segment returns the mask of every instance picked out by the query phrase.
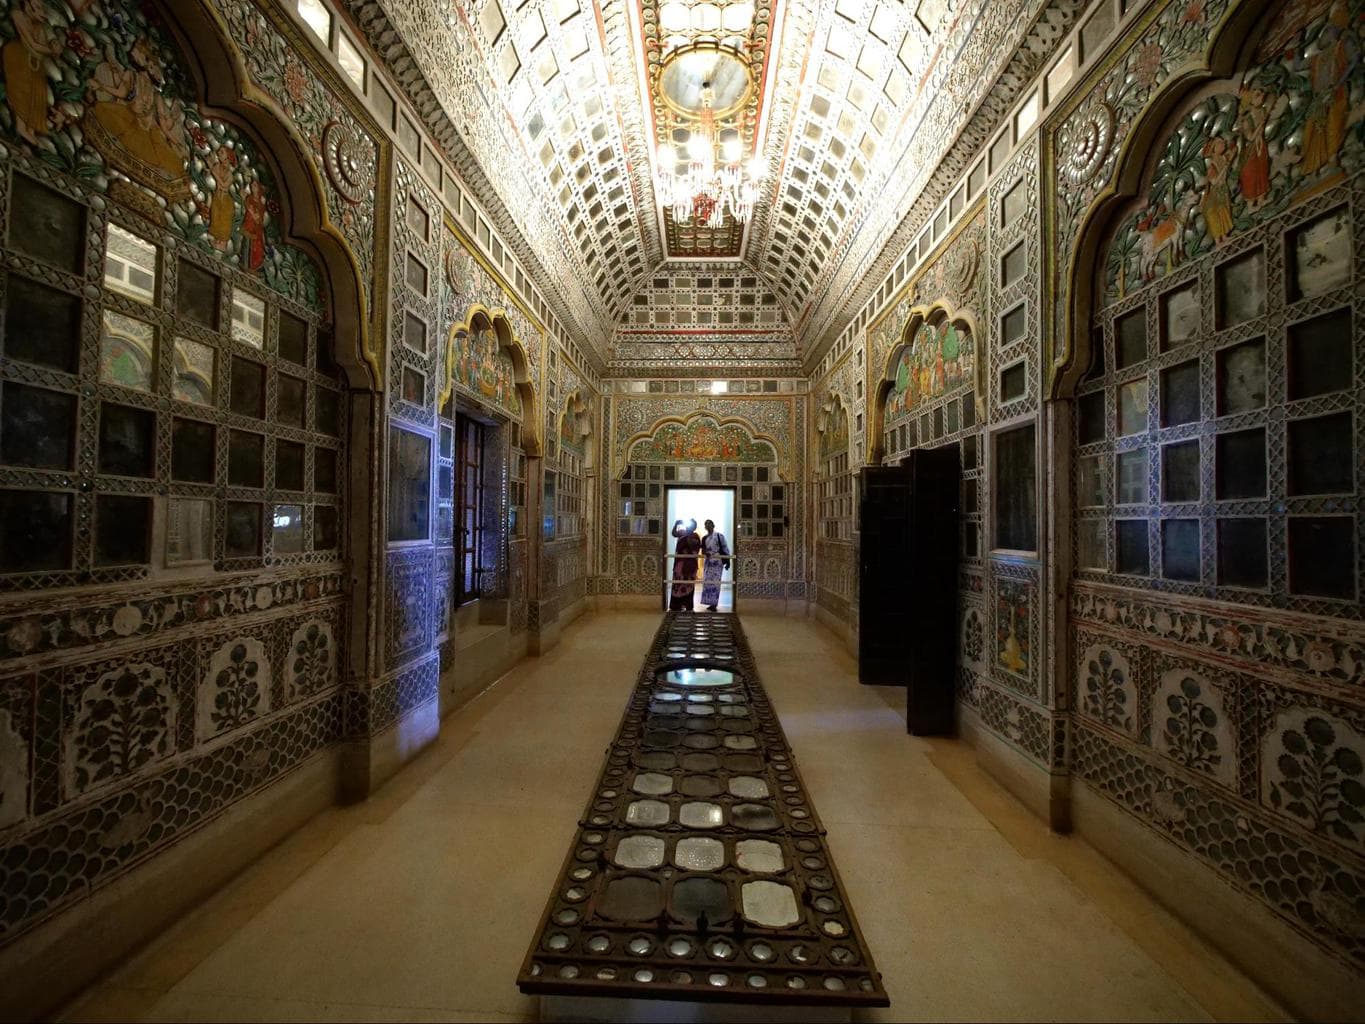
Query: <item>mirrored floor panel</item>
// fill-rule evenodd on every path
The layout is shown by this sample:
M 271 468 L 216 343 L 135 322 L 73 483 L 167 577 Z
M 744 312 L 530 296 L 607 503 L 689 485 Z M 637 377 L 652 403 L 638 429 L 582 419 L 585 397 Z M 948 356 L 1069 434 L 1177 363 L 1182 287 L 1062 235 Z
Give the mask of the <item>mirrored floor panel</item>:
M 640 672 L 625 713 L 517 981 L 526 994 L 682 999 L 812 1005 L 885 1006 L 890 1004 L 834 869 L 824 833 L 762 685 L 738 618 L 667 614 Z

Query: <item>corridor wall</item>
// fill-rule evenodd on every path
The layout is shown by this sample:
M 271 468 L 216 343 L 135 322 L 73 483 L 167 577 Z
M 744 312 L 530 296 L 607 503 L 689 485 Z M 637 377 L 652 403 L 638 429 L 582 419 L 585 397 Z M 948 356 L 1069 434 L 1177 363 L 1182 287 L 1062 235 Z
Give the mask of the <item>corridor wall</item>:
M 4 87 L 0 115 L 0 715 L 0 985 L 7 1015 L 43 1014 L 320 810 L 340 799 L 362 799 L 438 734 L 440 717 L 529 651 L 544 649 L 585 588 L 587 530 L 544 559 L 539 531 L 514 532 L 510 497 L 540 516 L 543 440 L 571 404 L 577 445 L 589 443 L 600 378 L 532 285 L 488 231 L 439 151 L 394 102 L 375 61 L 363 95 L 290 9 L 240 0 L 167 4 L 0 2 Z M 487 424 L 487 595 L 458 618 L 454 588 L 453 460 L 445 436 L 460 413 Z
M 923 231 L 916 269 L 812 381 L 810 486 L 816 503 L 858 488 L 838 481 L 843 450 L 853 473 L 916 448 L 961 443 L 963 476 L 957 682 L 959 727 L 985 765 L 1055 828 L 1085 835 L 1297 1012 L 1309 1017 L 1347 1017 L 1362 995 L 1365 718 L 1358 683 L 1361 602 L 1361 331 L 1358 312 L 1360 119 L 1361 3 L 1278 4 L 1177 2 L 1127 6 L 1122 28 L 1034 131 L 980 151 L 990 172 L 949 231 Z M 855 644 L 858 624 L 856 503 L 829 502 L 813 541 L 816 615 Z

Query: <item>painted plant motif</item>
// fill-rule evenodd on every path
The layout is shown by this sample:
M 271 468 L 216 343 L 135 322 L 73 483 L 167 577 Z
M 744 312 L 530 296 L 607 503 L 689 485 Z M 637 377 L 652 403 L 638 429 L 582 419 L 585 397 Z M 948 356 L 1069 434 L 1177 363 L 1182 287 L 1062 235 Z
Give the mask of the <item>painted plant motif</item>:
M 332 681 L 334 664 L 331 630 L 325 622 L 309 622 L 294 633 L 289 653 L 288 668 L 291 698 L 305 697 L 322 689 Z
M 1082 707 L 1085 713 L 1094 720 L 1129 733 L 1133 733 L 1132 686 L 1127 660 L 1104 646 L 1089 649 L 1084 663 L 1085 675 L 1083 686 Z
M 174 710 L 166 689 L 165 671 L 153 664 L 134 663 L 103 675 L 82 693 L 67 740 L 69 764 L 73 766 L 75 791 L 80 792 L 135 771 L 150 762 L 170 755 L 174 749 Z
M 947 393 L 972 379 L 973 344 L 970 332 L 946 320 L 936 325 L 922 324 L 909 345 L 905 346 L 898 357 L 894 374 L 894 386 L 887 399 L 886 422 L 890 423 L 913 410 L 917 406 Z
M 1219 716 L 1214 707 L 1203 699 L 1201 680 L 1185 674 L 1180 680 L 1178 692 L 1169 694 L 1166 699 L 1166 714 L 1162 730 L 1162 741 L 1168 756 L 1185 767 L 1211 773 L 1216 772 L 1223 759 L 1219 749 L 1219 738 L 1216 730 L 1219 723 Z
M 1131 291 L 1221 247 L 1232 238 L 1365 167 L 1365 64 L 1362 60 L 1365 0 L 1284 4 L 1261 49 L 1261 62 L 1225 91 L 1200 99 L 1181 119 L 1156 162 L 1145 196 L 1112 236 L 1104 263 L 1107 299 L 1112 303 Z
M 1011 673 L 1023 676 L 1028 674 L 1031 658 L 1031 644 L 1029 612 L 1030 587 L 1022 583 L 1001 579 L 997 584 L 996 631 L 996 654 L 998 665 Z
M 258 275 L 272 288 L 318 309 L 321 301 L 321 279 L 315 264 L 301 251 L 282 243 L 273 175 L 254 147 L 236 128 L 199 112 L 182 57 L 150 5 L 107 0 L 68 4 L 59 0 L 0 0 L 0 63 L 4 77 L 0 110 L 0 129 L 30 155 L 69 174 L 93 190 L 110 193 L 201 250 Z
M 765 441 L 757 440 L 740 424 L 720 424 L 711 416 L 696 416 L 684 423 L 668 422 L 661 424 L 651 437 L 638 441 L 632 446 L 629 457 L 630 462 L 680 462 L 771 463 L 777 461 L 773 447 Z
M 500 350 L 497 338 L 492 330 L 477 330 L 469 333 L 463 332 L 456 337 L 454 379 L 457 384 L 485 400 L 491 402 L 517 419 L 522 416 L 522 401 L 515 385 L 511 358 Z
M 1278 741 L 1281 752 L 1262 767 L 1266 775 L 1268 800 L 1271 807 L 1298 820 L 1312 830 L 1346 842 L 1359 843 L 1362 838 L 1361 828 L 1365 823 L 1365 764 L 1361 757 L 1362 738 L 1346 725 L 1322 715 L 1310 714 L 1280 717 L 1267 743 Z
M 969 663 L 979 665 L 984 653 L 984 630 L 981 614 L 974 608 L 966 613 L 963 622 L 962 651 L 965 658 Z
M 214 676 L 213 683 L 215 692 L 209 717 L 215 732 L 222 732 L 241 727 L 256 717 L 262 701 L 261 678 L 261 663 L 257 657 L 257 651 L 250 651 L 244 642 L 236 642 L 227 651 L 226 661 Z M 268 666 L 264 678 L 268 678 Z

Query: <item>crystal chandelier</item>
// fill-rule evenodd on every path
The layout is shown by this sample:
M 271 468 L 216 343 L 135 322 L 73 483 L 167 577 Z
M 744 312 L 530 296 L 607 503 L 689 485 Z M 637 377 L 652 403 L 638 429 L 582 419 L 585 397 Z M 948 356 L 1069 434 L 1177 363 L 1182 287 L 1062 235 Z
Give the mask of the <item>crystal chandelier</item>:
M 664 206 L 670 209 L 674 222 L 681 225 L 694 221 L 703 226 L 714 229 L 723 226 L 727 212 L 737 223 L 745 223 L 752 215 L 765 169 L 761 158 L 755 157 L 745 167 L 741 164 L 742 144 L 738 135 L 720 141 L 713 108 L 711 85 L 703 84 L 698 122 L 690 131 L 685 145 L 680 149 L 666 143 L 659 148 L 656 189 Z

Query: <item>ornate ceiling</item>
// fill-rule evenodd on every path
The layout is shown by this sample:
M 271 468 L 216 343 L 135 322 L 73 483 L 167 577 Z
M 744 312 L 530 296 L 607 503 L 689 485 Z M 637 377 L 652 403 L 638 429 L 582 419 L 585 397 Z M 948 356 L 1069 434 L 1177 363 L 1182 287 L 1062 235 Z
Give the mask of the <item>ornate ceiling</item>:
M 783 358 L 796 358 L 833 328 L 874 270 L 878 257 L 951 145 L 1042 13 L 1056 0 L 378 0 L 390 25 L 502 209 L 508 213 L 590 343 L 608 357 L 623 340 L 636 352 L 646 336 L 661 342 L 670 331 L 757 332 L 788 347 Z M 718 229 L 676 223 L 658 201 L 653 183 L 660 142 L 677 141 L 687 122 L 668 98 L 669 53 L 700 43 L 734 47 L 742 54 L 751 85 L 723 127 L 767 167 L 757 211 L 748 226 L 728 221 Z M 696 278 L 720 278 L 724 276 L 754 280 L 753 289 L 734 289 L 761 304 L 731 307 L 726 322 L 719 318 L 722 289 L 697 287 Z M 638 317 L 665 291 L 671 323 Z M 676 277 L 692 285 L 659 287 Z

